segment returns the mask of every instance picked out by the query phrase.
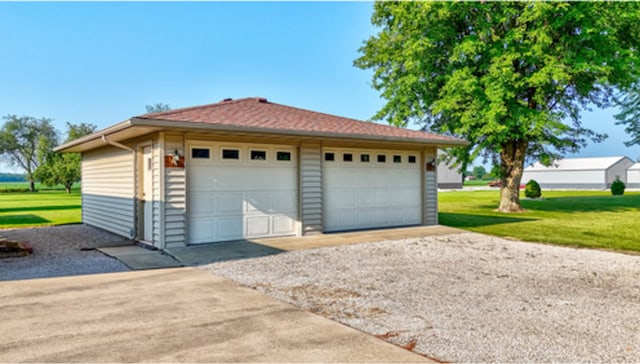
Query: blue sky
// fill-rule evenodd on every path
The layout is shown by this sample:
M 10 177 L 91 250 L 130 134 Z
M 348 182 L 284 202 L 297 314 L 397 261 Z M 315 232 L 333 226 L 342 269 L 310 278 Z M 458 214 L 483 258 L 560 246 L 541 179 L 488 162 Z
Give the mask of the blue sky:
M 275 102 L 363 120 L 370 119 L 384 103 L 370 85 L 371 72 L 355 68 L 352 64 L 363 41 L 376 32 L 370 21 L 373 5 L 368 2 L 237 2 L 151 3 L 147 2 L 85 3 L 0 3 L 0 116 L 11 114 L 53 118 L 56 126 L 63 132 L 65 123 L 90 122 L 102 128 L 145 112 L 145 105 L 164 102 L 175 108 L 216 102 L 228 97 L 234 98 L 261 96 Z M 626 155 L 635 160 L 640 156 L 640 147 L 626 148 L 622 142 L 627 139 L 622 127 L 613 125 L 613 109 L 583 114 L 584 125 L 611 136 L 605 143 L 587 146 L 578 156 Z M 8 167 L 0 165 L 0 170 L 9 171 Z

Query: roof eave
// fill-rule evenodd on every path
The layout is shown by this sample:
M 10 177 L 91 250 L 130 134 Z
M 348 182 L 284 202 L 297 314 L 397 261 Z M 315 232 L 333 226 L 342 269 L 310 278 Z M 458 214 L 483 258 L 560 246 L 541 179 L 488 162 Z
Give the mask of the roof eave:
M 133 125 L 130 119 L 115 125 L 56 147 L 53 151 L 60 152 L 84 152 L 108 145 L 115 146 L 121 148 L 128 149 L 130 148 L 119 143 L 157 131 L 162 129 L 156 126 L 137 126 Z
M 342 133 L 335 133 L 308 131 L 303 131 L 287 129 L 260 128 L 258 127 L 244 127 L 240 126 L 190 122 L 141 118 L 130 118 L 132 125 L 149 126 L 154 126 L 168 128 L 179 128 L 195 130 L 203 130 L 222 131 L 239 132 L 260 133 L 284 135 L 308 137 L 320 137 L 337 138 L 395 142 L 412 143 L 442 147 L 457 147 L 469 145 L 467 141 L 461 139 L 453 138 L 449 140 L 414 138 L 397 137 L 373 135 Z
M 58 146 L 53 149 L 54 152 L 73 152 L 75 147 L 100 139 L 104 136 L 107 136 L 114 133 L 125 129 L 131 126 L 131 120 L 129 119 L 102 130 L 96 132 L 74 140 Z

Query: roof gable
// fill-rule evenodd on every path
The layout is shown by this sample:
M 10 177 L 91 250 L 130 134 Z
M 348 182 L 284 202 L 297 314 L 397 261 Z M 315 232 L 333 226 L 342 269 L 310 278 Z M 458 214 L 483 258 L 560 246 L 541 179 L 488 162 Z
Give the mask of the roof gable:
M 630 159 L 624 156 L 614 156 L 612 157 L 603 157 L 581 158 L 568 158 L 556 160 L 549 166 L 544 166 L 538 161 L 524 170 L 528 172 L 537 171 L 553 171 L 586 170 L 605 170 L 616 164 L 624 159 Z
M 402 139 L 448 145 L 466 145 L 466 142 L 458 138 L 395 127 L 317 112 L 270 102 L 264 98 L 255 97 L 235 100 L 227 99 L 217 103 L 142 115 L 134 118 L 138 120 L 148 120 L 171 121 L 213 126 L 241 128 L 252 130 L 282 132 L 293 134 L 300 133 L 306 135 L 310 134 L 374 138 L 385 138 Z

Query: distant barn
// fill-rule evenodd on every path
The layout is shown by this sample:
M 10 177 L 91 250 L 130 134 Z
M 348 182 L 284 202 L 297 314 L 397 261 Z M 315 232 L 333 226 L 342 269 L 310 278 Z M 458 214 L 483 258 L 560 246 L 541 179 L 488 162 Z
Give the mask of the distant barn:
M 640 163 L 636 163 L 627 170 L 627 188 L 640 189 Z
M 543 189 L 607 189 L 617 177 L 627 184 L 627 169 L 635 163 L 626 156 L 615 156 L 613 157 L 575 158 L 568 158 L 555 161 L 549 166 L 545 166 L 538 162 L 526 168 L 523 175 L 522 183 L 525 184 L 530 180 L 536 180 Z
M 442 160 L 438 162 L 437 169 L 437 184 L 439 189 L 461 189 L 463 186 L 463 175 L 458 171 L 458 167 L 454 167 L 450 164 L 445 162 Z

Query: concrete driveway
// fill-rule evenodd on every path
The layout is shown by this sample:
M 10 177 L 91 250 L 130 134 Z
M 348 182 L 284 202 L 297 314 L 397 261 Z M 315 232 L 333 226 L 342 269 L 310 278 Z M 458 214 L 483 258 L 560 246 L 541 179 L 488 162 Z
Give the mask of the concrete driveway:
M 217 276 L 192 268 L 167 269 L 4 282 L 0 284 L 0 362 L 327 362 L 425 362 L 425 358 L 371 336 L 281 302 Z

